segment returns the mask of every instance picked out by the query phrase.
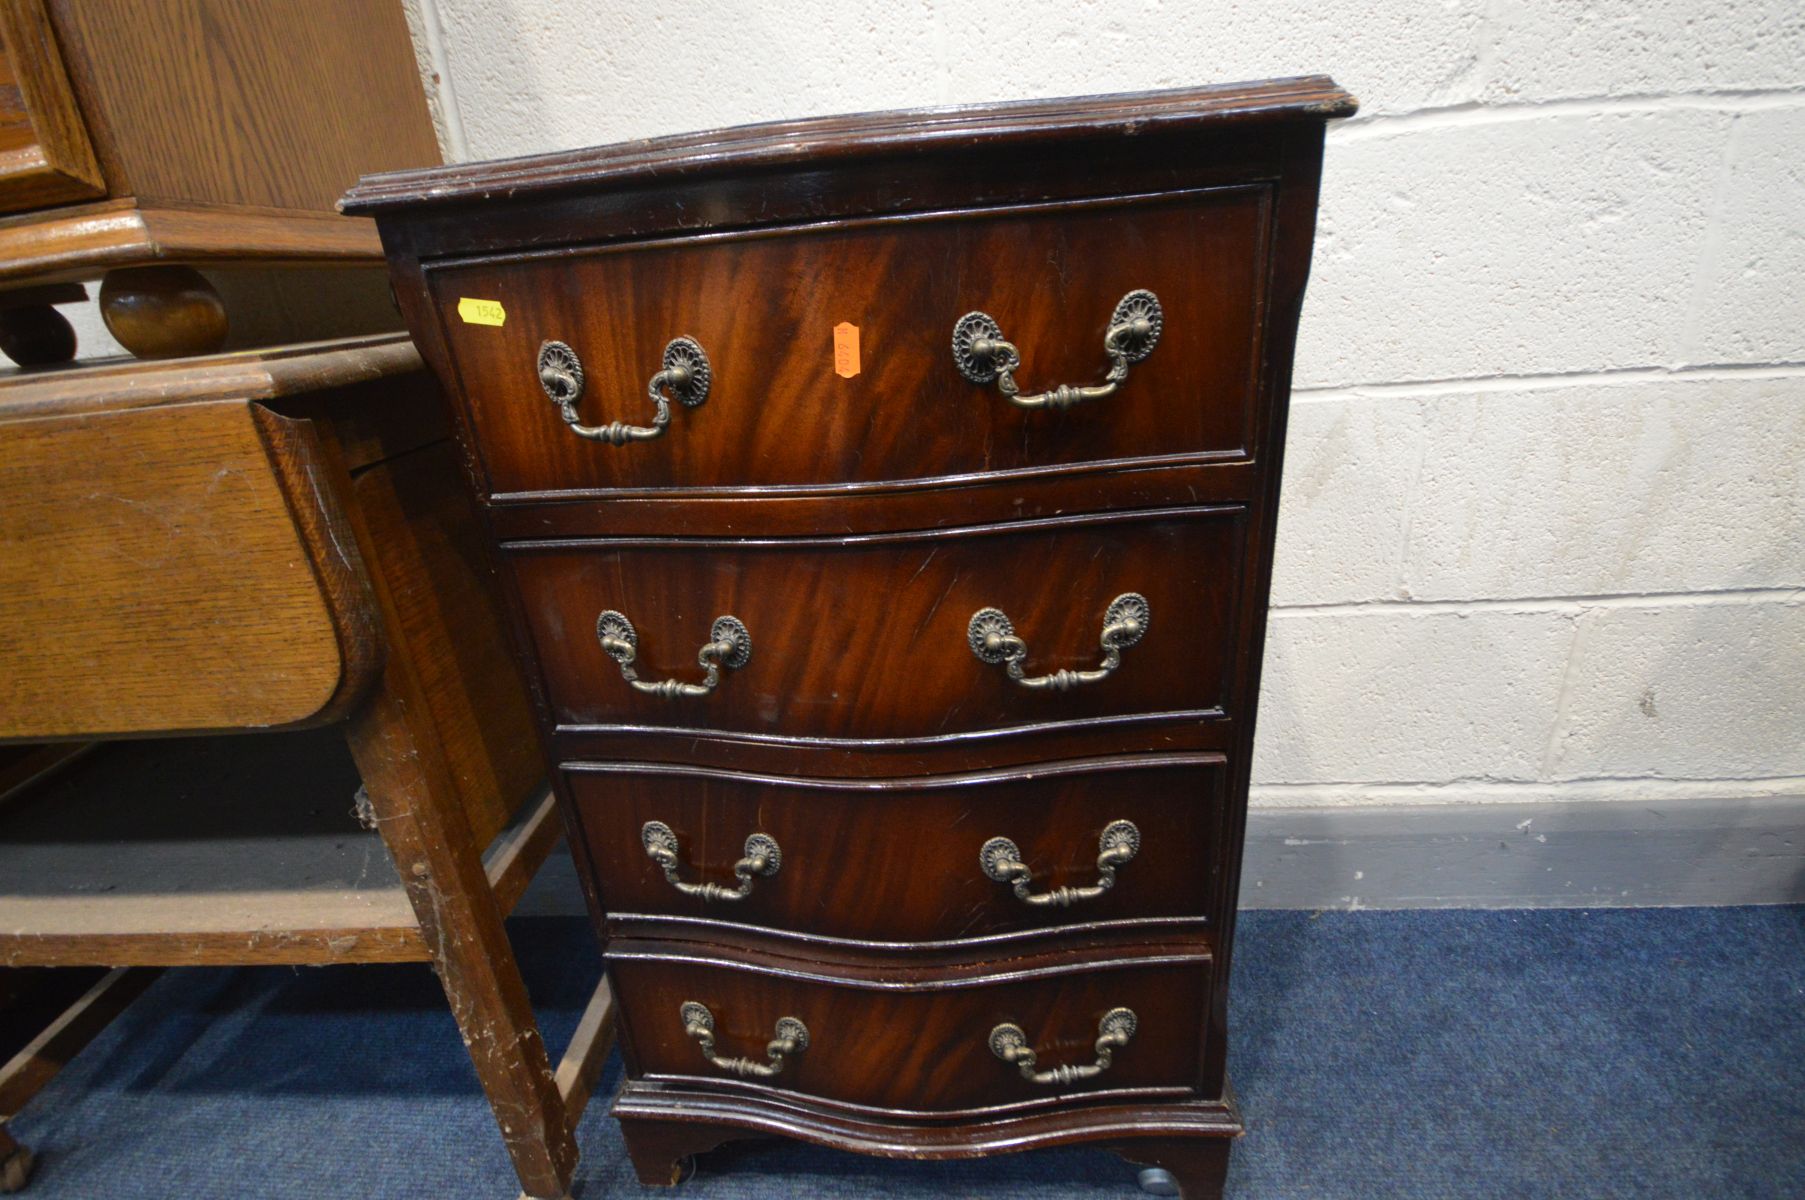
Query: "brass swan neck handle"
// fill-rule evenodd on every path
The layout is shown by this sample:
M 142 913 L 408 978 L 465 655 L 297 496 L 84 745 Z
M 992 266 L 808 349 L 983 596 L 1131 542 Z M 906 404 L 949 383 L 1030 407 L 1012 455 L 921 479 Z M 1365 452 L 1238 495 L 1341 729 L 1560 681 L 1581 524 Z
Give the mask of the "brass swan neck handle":
M 1133 1011 L 1123 1006 L 1108 1011 L 1099 1021 L 1098 1036 L 1094 1044 L 1096 1057 L 1094 1063 L 1079 1065 L 1064 1064 L 1043 1072 L 1037 1069 L 1037 1058 L 1020 1026 L 1010 1023 L 999 1024 L 990 1031 L 988 1043 L 996 1057 L 1017 1067 L 1024 1079 L 1038 1085 L 1064 1086 L 1098 1076 L 1111 1066 L 1115 1052 L 1128 1045 L 1136 1031 L 1137 1019 Z
M 691 409 L 703 403 L 709 391 L 712 374 L 708 356 L 694 339 L 680 336 L 666 344 L 660 370 L 652 375 L 647 386 L 647 395 L 656 408 L 651 425 L 641 426 L 617 421 L 593 427 L 581 423 L 576 406 L 584 391 L 584 369 L 575 351 L 562 341 L 548 340 L 542 343 L 537 360 L 537 374 L 542 390 L 555 406 L 571 431 L 579 437 L 618 446 L 662 437 L 671 419 L 670 397 Z
M 781 866 L 782 858 L 779 846 L 770 836 L 758 832 L 747 837 L 744 846 L 744 856 L 734 865 L 734 872 L 739 881 L 737 888 L 730 888 L 710 882 L 696 883 L 683 880 L 678 873 L 678 838 L 670 826 L 656 820 L 646 822 L 642 828 L 642 844 L 648 857 L 660 867 L 667 881 L 681 892 L 708 901 L 739 901 L 751 895 L 756 877 L 775 877 Z
M 1015 406 L 1032 409 L 1060 409 L 1112 395 L 1127 378 L 1130 366 L 1149 357 L 1163 330 L 1163 309 L 1153 292 L 1139 288 L 1122 297 L 1111 316 L 1104 337 L 1104 349 L 1111 363 L 1101 385 L 1060 385 L 1045 391 L 1023 396 L 1013 373 L 1023 364 L 1019 349 L 1004 337 L 997 320 L 982 311 L 969 312 L 955 324 L 951 343 L 956 367 L 967 380 L 980 385 L 995 382 L 999 391 Z
M 968 622 L 968 643 L 974 655 L 986 664 L 1005 664 L 1008 676 L 1024 687 L 1039 690 L 1065 691 L 1104 679 L 1120 666 L 1122 651 L 1140 641 L 1150 625 L 1150 605 L 1139 593 L 1125 593 L 1115 598 L 1106 609 L 1100 640 L 1104 658 L 1096 669 L 1074 671 L 1063 669 L 1041 676 L 1027 677 L 1022 665 L 1028 652 L 1025 642 L 1015 634 L 1012 622 L 999 608 L 987 607 L 976 611 Z
M 776 1023 L 774 1037 L 766 1047 L 767 1061 L 762 1063 L 748 1058 L 723 1056 L 717 1053 L 715 1042 L 715 1018 L 706 1005 L 690 1000 L 680 1007 L 680 1016 L 687 1036 L 698 1043 L 705 1059 L 716 1068 L 737 1076 L 749 1078 L 771 1078 L 781 1073 L 788 1058 L 805 1050 L 809 1043 L 809 1033 L 802 1021 L 793 1017 L 783 1017 Z
M 711 640 L 703 645 L 698 654 L 698 662 L 705 670 L 705 680 L 699 684 L 672 679 L 649 681 L 640 679 L 634 666 L 637 650 L 637 631 L 625 615 L 615 610 L 605 610 L 597 617 L 597 637 L 604 651 L 619 664 L 623 676 L 637 691 L 669 698 L 703 696 L 713 691 L 720 682 L 723 668 L 738 669 L 749 661 L 751 650 L 750 634 L 745 625 L 732 615 L 718 616 L 711 628 Z
M 1015 894 L 1022 902 L 1039 907 L 1068 907 L 1078 902 L 1100 897 L 1114 886 L 1118 868 L 1132 860 L 1140 848 L 1141 836 L 1137 826 L 1129 820 L 1116 820 L 1106 826 L 1099 838 L 1100 852 L 1097 859 L 1099 879 L 1096 884 L 1080 887 L 1063 886 L 1046 892 L 1031 893 L 1032 873 L 1015 842 L 1005 837 L 992 838 L 980 849 L 980 863 L 985 874 L 992 880 L 1011 883 Z

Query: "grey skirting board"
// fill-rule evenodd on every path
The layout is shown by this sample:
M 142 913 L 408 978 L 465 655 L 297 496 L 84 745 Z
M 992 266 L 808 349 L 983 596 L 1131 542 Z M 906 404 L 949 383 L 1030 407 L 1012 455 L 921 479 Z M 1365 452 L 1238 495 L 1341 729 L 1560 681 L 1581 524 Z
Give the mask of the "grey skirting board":
M 1284 908 L 1582 907 L 1763 904 L 1805 902 L 1805 795 L 1673 802 L 1595 801 L 1346 808 L 1265 808 L 1250 813 L 1241 899 L 1243 907 Z

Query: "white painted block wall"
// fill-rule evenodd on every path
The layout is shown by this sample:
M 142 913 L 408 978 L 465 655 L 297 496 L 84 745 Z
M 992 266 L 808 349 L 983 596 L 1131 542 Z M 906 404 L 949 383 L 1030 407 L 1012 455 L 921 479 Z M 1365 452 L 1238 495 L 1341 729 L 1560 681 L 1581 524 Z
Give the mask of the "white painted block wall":
M 1331 130 L 1315 268 L 1302 328 L 1256 770 L 1257 805 L 1588 799 L 1666 802 L 1805 793 L 1805 8 L 1796 0 L 1090 0 L 881 3 L 574 0 L 407 0 L 449 158 L 499 157 L 758 120 L 843 111 L 1139 89 L 1324 71 L 1361 97 L 1362 115 Z

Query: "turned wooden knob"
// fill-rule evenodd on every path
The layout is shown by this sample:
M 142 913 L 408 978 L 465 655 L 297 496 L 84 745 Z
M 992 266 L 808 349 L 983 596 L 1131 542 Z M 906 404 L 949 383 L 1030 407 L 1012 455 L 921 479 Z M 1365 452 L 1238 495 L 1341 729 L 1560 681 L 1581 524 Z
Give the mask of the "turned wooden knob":
M 212 353 L 223 347 L 229 330 L 224 304 L 216 289 L 197 271 L 186 266 L 150 266 L 118 269 L 107 273 L 100 290 L 100 310 L 108 329 L 122 346 L 139 358 L 152 359 Z
M 0 310 L 0 352 L 22 368 L 69 362 L 76 354 L 77 340 L 73 327 L 64 316 L 49 304 L 28 304 Z
M 20 366 L 28 368 L 64 363 L 74 358 L 77 348 L 77 337 L 71 324 L 54 305 L 85 302 L 89 296 L 85 286 L 77 281 L 8 288 L 0 293 L 0 352 Z

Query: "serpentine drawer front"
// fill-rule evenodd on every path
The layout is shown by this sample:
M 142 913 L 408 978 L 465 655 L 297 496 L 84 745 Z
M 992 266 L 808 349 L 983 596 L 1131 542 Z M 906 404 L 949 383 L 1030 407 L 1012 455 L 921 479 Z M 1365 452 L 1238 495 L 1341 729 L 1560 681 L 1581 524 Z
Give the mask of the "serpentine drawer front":
M 798 935 L 907 944 L 1156 918 L 1207 918 L 1211 876 L 1197 867 L 1213 858 L 1219 834 L 1225 765 L 1219 754 L 1111 758 L 975 774 L 905 779 L 813 780 L 648 764 L 569 764 L 566 774 L 606 910 L 757 926 Z
M 510 546 L 509 563 L 524 603 L 553 715 L 563 727 L 618 725 L 718 729 L 794 738 L 917 739 L 1077 718 L 1162 713 L 1211 714 L 1224 703 L 1244 555 L 1245 510 L 1227 507 L 1074 517 L 1010 525 L 841 539 L 704 540 L 664 539 Z M 730 653 L 709 689 L 680 695 L 647 689 L 661 680 L 705 684 L 708 666 L 698 658 L 722 616 L 747 633 L 743 662 Z M 993 651 L 984 636 L 1008 628 L 1016 640 Z M 1145 618 L 1129 626 L 1111 618 L 1138 603 Z M 624 678 L 624 664 L 646 688 Z
M 821 974 L 776 958 L 747 962 L 702 960 L 671 944 L 635 945 L 609 957 L 609 967 L 631 1020 L 624 1049 L 635 1072 L 647 1078 L 691 1081 L 708 1089 L 758 1087 L 901 1116 L 971 1115 L 1054 1106 L 1106 1093 L 1183 1098 L 1194 1094 L 1202 1034 L 1194 1015 L 1207 996 L 1212 964 L 1207 953 L 1169 954 L 1142 950 L 1054 965 L 1034 959 L 1017 960 L 1004 969 L 921 978 L 871 979 Z M 1027 1078 L 1018 1055 L 1004 1058 L 992 1046 L 999 1025 L 1019 1029 L 1036 1073 L 1073 1069 L 1049 1079 Z M 779 1055 L 776 1072 L 748 1070 L 775 1065 L 769 1050 L 778 1021 L 797 1021 L 806 1031 L 806 1047 Z M 1095 1072 L 1104 1017 L 1123 1008 L 1131 1014 L 1125 1044 L 1110 1046 L 1106 1066 Z M 694 1003 L 712 1015 L 714 1061 L 707 1055 L 683 1010 Z
M 1023 206 L 910 219 L 809 225 L 699 241 L 669 239 L 448 271 L 435 280 L 435 301 L 472 415 L 492 491 L 509 494 L 573 489 L 853 484 L 1183 455 L 1239 455 L 1248 443 L 1270 191 L 1244 186 L 1065 207 Z M 1059 385 L 1102 385 L 1113 362 L 1105 340 L 1124 296 L 1156 298 L 1158 328 L 1118 335 L 1133 362 L 1115 394 L 1060 406 L 1021 407 L 980 377 L 996 371 L 954 328 L 968 312 L 987 313 L 1017 356 L 1018 401 Z M 653 426 L 659 411 L 648 382 L 674 358 L 699 377 L 665 392 L 678 402 L 661 431 L 623 440 L 579 436 L 558 400 L 567 397 L 578 427 Z M 496 299 L 508 314 L 502 329 L 466 325 L 456 317 L 461 298 Z M 857 326 L 856 364 L 834 354 L 835 326 Z M 554 372 L 541 379 L 542 346 L 550 341 Z
M 573 849 L 604 944 L 627 1071 L 613 1107 L 642 1182 L 677 1183 L 689 1157 L 736 1138 L 781 1134 L 886 1157 L 951 1158 L 1089 1141 L 1168 1173 L 1186 1200 L 1217 1196 L 1240 1119 L 1226 1076 L 1228 981 L 1294 342 L 1311 252 L 1324 122 L 1354 108 L 1332 81 L 1318 77 L 1169 92 L 807 120 L 365 179 L 342 207 L 377 218 L 409 329 L 453 397 Z

